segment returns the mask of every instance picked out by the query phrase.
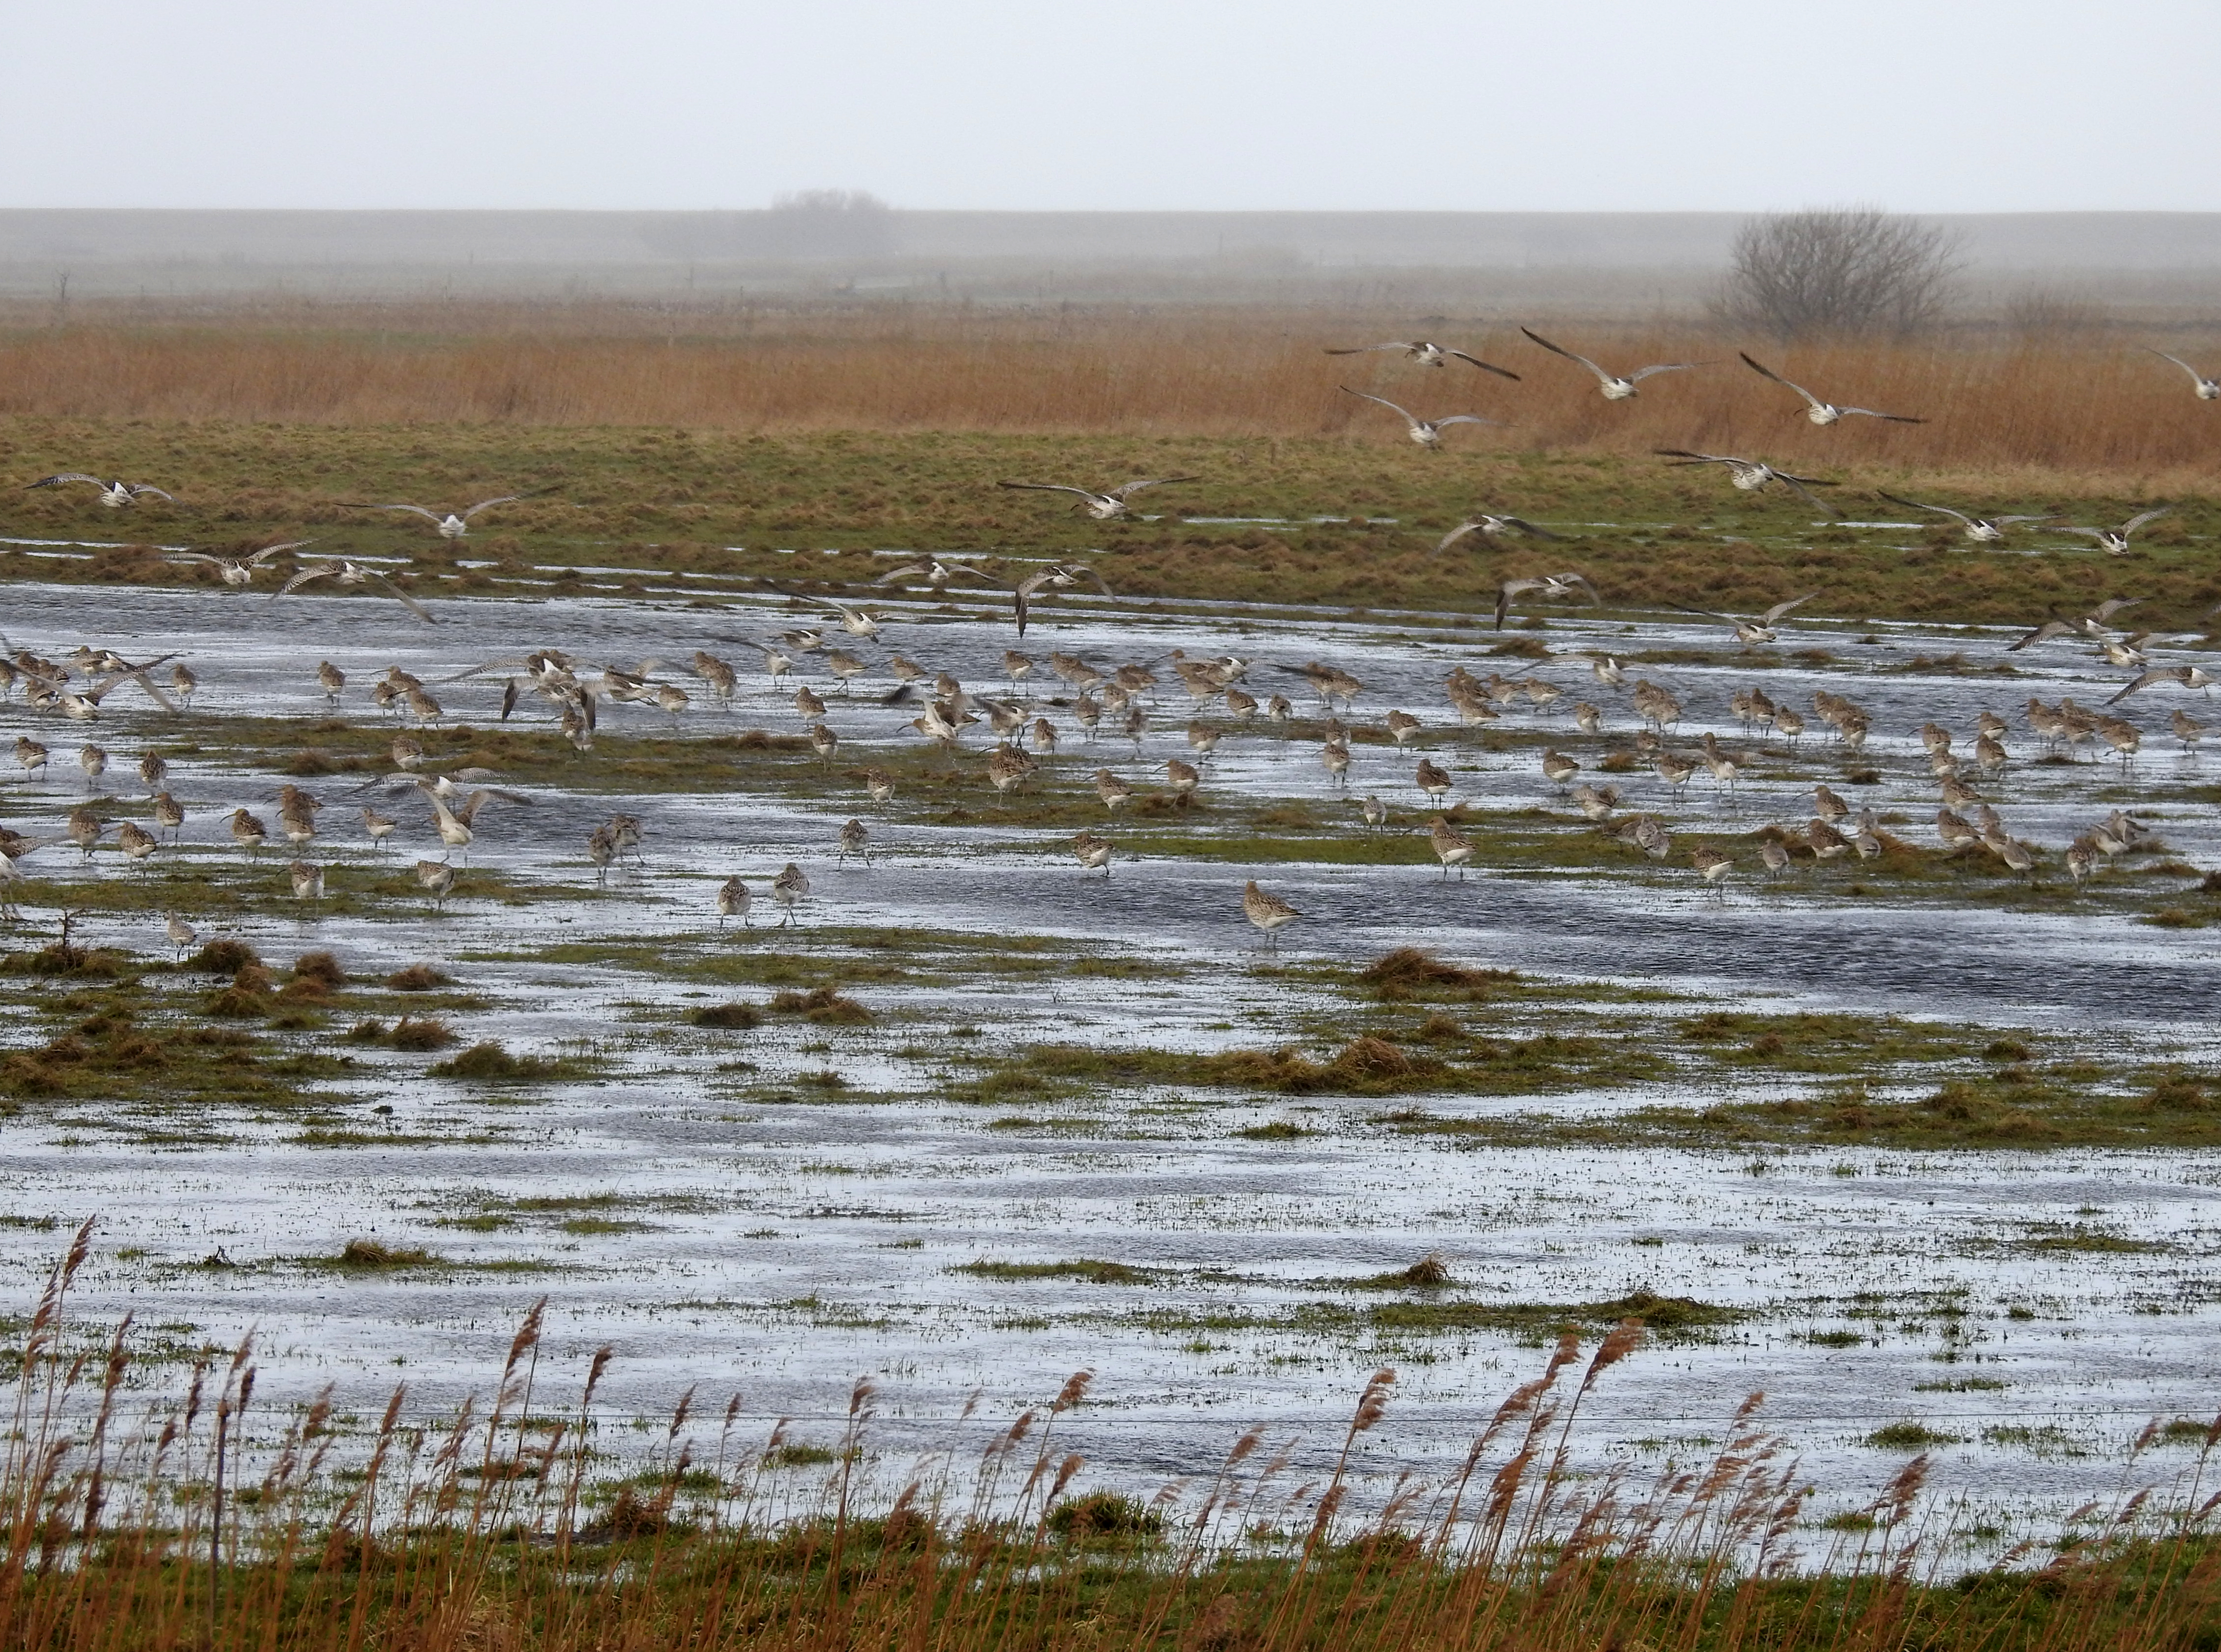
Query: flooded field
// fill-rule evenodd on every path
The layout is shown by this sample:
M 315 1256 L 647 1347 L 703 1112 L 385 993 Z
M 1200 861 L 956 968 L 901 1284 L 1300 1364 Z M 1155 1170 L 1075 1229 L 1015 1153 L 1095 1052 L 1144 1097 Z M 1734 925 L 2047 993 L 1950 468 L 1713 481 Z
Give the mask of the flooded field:
M 630 598 L 439 603 L 434 627 L 383 601 L 11 585 L 6 642 L 61 661 L 78 645 L 188 662 L 200 685 L 174 716 L 127 682 L 83 722 L 0 703 L 0 738 L 44 742 L 45 770 L 7 767 L 0 823 L 34 841 L 12 888 L 0 1250 L 22 1301 L 79 1218 L 101 1218 L 78 1311 L 137 1314 L 156 1365 L 257 1330 L 266 1393 L 303 1397 L 327 1380 L 372 1415 L 395 1378 L 432 1414 L 485 1384 L 529 1304 L 549 1298 L 548 1382 L 614 1344 L 606 1417 L 654 1427 L 687 1386 L 829 1447 L 857 1376 L 880 1381 L 887 1457 L 985 1436 L 1084 1367 L 1098 1373 L 1088 1405 L 1060 1424 L 1094 1482 L 1139 1489 L 1207 1467 L 1254 1422 L 1326 1450 L 1371 1369 L 1404 1374 L 1374 1467 L 1445 1469 L 1559 1330 L 1646 1317 L 1654 1341 L 1585 1404 L 1592 1452 L 1700 1455 L 1754 1388 L 1823 1486 L 1867 1493 L 1921 1445 L 1994 1532 L 2047 1520 L 2117 1483 L 2139 1430 L 2211 1411 L 2221 1148 L 2215 764 L 2168 723 L 2207 698 L 2163 684 L 2117 704 L 2141 748 L 2040 739 L 2026 704 L 2101 705 L 2133 675 L 2071 639 L 2007 654 L 2018 631 L 1811 622 L 1749 648 L 1715 620 L 1558 607 L 1498 634 L 1462 617 L 1068 598 L 1016 641 L 1004 613 L 957 595 L 870 602 L 879 637 L 847 636 L 832 607 L 688 585 Z M 546 648 L 684 689 L 683 710 L 602 698 L 590 750 L 566 742 L 522 662 Z M 1924 723 L 1949 731 L 1967 784 L 2038 857 L 2025 876 L 1980 846 L 1946 857 Z M 1090 735 L 1050 651 L 1157 677 Z M 491 788 L 466 848 L 443 845 L 416 779 L 468 767 Z M 152 823 L 147 751 L 187 819 L 141 866 L 117 851 L 118 823 Z M 1814 784 L 1874 814 L 1869 842 L 1813 857 Z M 950 754 L 915 729 L 943 671 L 983 703 Z M 1661 747 L 1695 766 L 1676 785 L 1639 745 L 1638 682 L 1680 700 Z M 795 644 L 777 681 L 756 646 L 802 623 L 863 661 L 852 683 Z M 988 701 L 1020 704 L 1034 768 L 998 790 Z M 2145 829 L 2074 883 L 2065 852 L 2118 810 Z M 1175 666 L 1232 659 L 1254 715 L 1189 690 Z M 1469 724 L 1444 695 L 1456 668 L 1523 685 Z M 437 716 L 374 710 L 370 686 L 392 667 L 422 679 Z M 1252 878 L 1302 913 L 1267 952 L 1241 898 Z M 287 848 L 272 810 L 286 782 L 325 804 L 313 839 Z M 588 837 L 616 813 L 639 818 L 641 848 L 597 868 Z M 237 982 L 192 959 L 219 940 L 251 947 L 269 975 Z M 1444 806 L 1474 854 L 1446 876 L 1427 833 Z M 1734 709 L 1751 688 L 1805 718 L 1797 740 Z M 1846 744 L 1812 710 L 1816 693 L 1855 703 L 1865 740 Z M 2005 721 L 2003 769 L 1979 773 L 1971 754 L 1981 712 Z M 1362 684 L 1329 709 L 1302 669 L 1318 661 Z M 737 668 L 729 705 L 689 667 L 698 649 Z M 737 874 L 754 897 L 748 923 L 719 921 L 716 892 Z M 1611 833 L 1633 813 L 1668 834 L 1656 857 Z M 771 880 L 791 862 L 810 884 L 785 924 Z M 814 750 L 795 693 L 809 688 L 838 745 Z M 1582 817 L 1573 785 L 1619 789 L 1601 825 Z M 1079 830 L 1111 840 L 1108 875 L 1074 859 Z M 436 906 L 413 867 L 448 860 L 454 887 Z M 104 833 L 88 856 L 66 835 L 91 799 Z M 1330 716 L 1348 727 L 1346 777 L 1321 760 Z M 272 824 L 269 848 L 234 843 L 236 809 Z M 383 851 L 360 824 L 365 803 L 400 823 Z M 322 867 L 323 895 L 296 898 L 287 864 Z M 1737 771 L 1717 782 L 1697 754 L 1709 734 Z M 1692 867 L 1699 848 L 1734 860 L 1717 887 Z M 1771 874 L 1759 845 L 1771 828 L 1794 852 Z M 897 704 L 894 655 L 927 674 Z M 1439 804 L 1416 783 L 1422 758 L 1448 779 Z M 328 952 L 345 980 L 290 965 Z M 2153 665 L 2205 659 L 2155 640 Z M 1133 792 L 1106 809 L 1098 768 Z

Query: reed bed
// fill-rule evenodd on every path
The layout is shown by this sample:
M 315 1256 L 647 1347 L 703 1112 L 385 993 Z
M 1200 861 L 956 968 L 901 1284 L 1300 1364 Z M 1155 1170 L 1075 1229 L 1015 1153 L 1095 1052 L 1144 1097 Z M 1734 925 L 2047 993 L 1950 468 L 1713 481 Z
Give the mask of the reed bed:
M 1952 1531 L 1923 1495 L 1927 1459 L 1911 1459 L 1868 1505 L 1811 1553 L 1810 1486 L 1748 1400 L 1715 1458 L 1644 1476 L 1574 1471 L 1581 1402 L 1642 1336 L 1628 1320 L 1586 1354 L 1569 1335 L 1486 1421 L 1460 1470 L 1437 1484 L 1404 1476 L 1362 1516 L 1351 1508 L 1395 1391 L 1392 1371 L 1373 1374 L 1324 1471 L 1296 1485 L 1292 1451 L 1245 1432 L 1217 1466 L 1142 1500 L 1087 1490 L 1058 1424 L 1087 1395 L 1088 1373 L 995 1434 L 976 1461 L 929 1460 L 890 1499 L 867 1470 L 876 1393 L 860 1382 L 820 1485 L 798 1505 L 770 1491 L 785 1425 L 753 1452 L 738 1445 L 734 1405 L 697 1420 L 692 1391 L 611 1495 L 593 1421 L 610 1350 L 595 1355 L 577 1401 L 549 1404 L 539 1385 L 540 1307 L 519 1328 L 483 1415 L 472 1402 L 434 1424 L 412 1420 L 397 1388 L 374 1430 L 343 1429 L 331 1392 L 274 1419 L 256 1410 L 253 1339 L 193 1368 L 184 1395 L 139 1407 L 128 1320 L 89 1348 L 65 1313 L 71 1281 L 90 1251 L 90 1223 L 55 1269 L 27 1330 L 13 1428 L 0 1467 L 0 1635 L 9 1647 L 341 1649 L 893 1648 L 998 1652 L 1009 1647 L 1257 1649 L 2210 1648 L 2221 1618 L 2221 1565 L 2201 1485 L 2213 1442 L 2165 1496 L 2139 1491 L 2110 1511 L 2085 1508 L 2055 1544 L 2014 1549 L 1986 1569 L 1949 1576 Z
M 1126 311 L 884 304 L 675 307 L 609 304 L 282 305 L 143 315 L 93 306 L 65 328 L 22 324 L 0 333 L 0 411 L 78 419 L 391 425 L 656 426 L 752 431 L 876 430 L 1320 437 L 1404 445 L 1393 416 L 1338 392 L 1341 383 L 1391 396 L 1424 416 L 1467 410 L 1506 422 L 1505 429 L 1460 434 L 1460 447 L 1636 454 L 1661 445 L 1760 454 L 1790 465 L 1854 462 L 1978 476 L 2001 467 L 2118 478 L 2129 491 L 2212 485 L 2221 406 L 2196 403 L 2180 371 L 2143 352 L 2148 343 L 2196 356 L 2202 344 L 2099 328 L 1949 330 L 1918 341 L 1782 347 L 1690 325 L 1536 324 L 1609 365 L 1697 360 L 1715 365 L 1648 382 L 1638 401 L 1608 405 L 1581 368 L 1533 347 L 1511 326 L 1333 310 Z M 1323 349 L 1417 333 L 1459 344 L 1525 375 L 1516 385 L 1466 367 L 1417 371 L 1392 356 L 1328 358 Z M 1811 427 L 1793 397 L 1735 360 L 1740 347 L 1835 399 L 1928 418 L 1924 427 L 1855 420 L 1830 431 Z

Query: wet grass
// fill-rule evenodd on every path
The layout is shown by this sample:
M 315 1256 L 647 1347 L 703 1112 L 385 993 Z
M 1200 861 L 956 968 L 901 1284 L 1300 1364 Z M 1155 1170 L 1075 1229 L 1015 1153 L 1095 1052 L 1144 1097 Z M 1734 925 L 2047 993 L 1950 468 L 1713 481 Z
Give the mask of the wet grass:
M 16 440 L 34 449 L 100 447 L 117 467 L 153 467 L 192 505 L 141 510 L 131 526 L 170 539 L 210 513 L 240 539 L 310 525 L 322 535 L 315 554 L 407 554 L 416 565 L 404 578 L 419 596 L 538 594 L 558 589 L 678 590 L 699 602 L 762 579 L 794 579 L 798 566 L 773 547 L 849 545 L 844 556 L 812 558 L 808 574 L 860 590 L 880 570 L 862 548 L 892 544 L 975 554 L 979 544 L 1024 543 L 1048 555 L 1099 547 L 1108 583 L 1125 598 L 1284 601 L 1486 611 L 1493 579 L 1567 558 L 1586 569 L 1607 602 L 1649 605 L 1662 587 L 1711 608 L 1752 608 L 1817 585 L 1817 613 L 2001 622 L 2095 600 L 2118 573 L 2086 549 L 2035 556 L 1967 553 L 1931 529 L 1880 532 L 1811 524 L 1810 512 L 1737 494 L 1638 456 L 1598 451 L 1462 452 L 1451 462 L 1361 439 L 991 435 L 929 431 L 736 433 L 465 425 L 437 429 L 351 429 L 344 454 L 323 426 L 22 420 Z M 366 487 L 420 485 L 428 441 L 458 475 L 528 475 L 559 483 L 560 497 L 528 503 L 460 548 L 335 504 Z M 1136 465 L 1206 478 L 1167 510 L 1296 518 L 1328 515 L 1398 519 L 1281 526 L 1193 523 L 1179 515 L 1104 528 L 993 490 L 993 479 L 1045 465 L 1060 473 L 1126 473 Z M 2133 557 L 2154 616 L 2193 616 L 2221 594 L 2202 544 L 2221 527 L 2213 505 L 2193 493 Z M 1507 497 L 1572 538 L 1567 546 L 1500 554 L 1484 576 L 1472 557 L 1425 554 L 1476 497 Z M 0 577 L 199 585 L 209 574 L 123 552 L 78 562 L 0 555 Z M 2055 473 L 1993 484 L 2114 521 L 2142 500 L 2117 479 Z M 81 499 L 59 493 L 22 500 L 23 531 L 57 537 L 117 526 Z M 1923 484 L 1963 491 L 1969 482 L 1892 463 L 1861 467 L 1858 484 L 1919 496 Z M 534 569 L 582 564 L 637 571 L 562 579 Z M 478 573 L 454 566 L 456 550 L 497 565 Z

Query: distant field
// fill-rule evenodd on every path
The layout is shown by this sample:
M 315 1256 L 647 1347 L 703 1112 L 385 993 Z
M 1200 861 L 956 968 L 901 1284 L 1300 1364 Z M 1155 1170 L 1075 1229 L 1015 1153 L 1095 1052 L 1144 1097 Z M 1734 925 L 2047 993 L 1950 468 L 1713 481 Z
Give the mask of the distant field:
M 1232 307 L 1183 312 L 828 302 L 814 308 L 611 304 L 226 305 L 201 311 L 84 304 L 69 326 L 21 325 L 0 332 L 0 411 L 41 419 L 378 426 L 658 427 L 733 432 L 930 431 L 1301 439 L 1403 447 L 1388 415 L 1337 392 L 1342 383 L 1400 399 L 1423 416 L 1472 411 L 1505 424 L 1452 437 L 1458 449 L 1520 455 L 1640 454 L 1658 445 L 1750 453 L 1832 474 L 1841 467 L 2001 485 L 2065 485 L 2128 496 L 2209 489 L 2221 478 L 2221 404 L 2198 404 L 2180 372 L 2143 352 L 2148 343 L 2196 357 L 2203 345 L 2099 325 L 1952 331 L 1930 341 L 1792 348 L 1683 327 L 1611 333 L 1573 322 L 1536 324 L 1610 366 L 1699 360 L 1716 365 L 1646 382 L 1637 401 L 1608 405 L 1584 371 L 1526 342 L 1509 316 L 1488 326 L 1394 314 Z M 1740 345 L 1832 399 L 1928 418 L 1927 425 L 1811 427 L 1791 396 L 1735 360 Z M 1323 348 L 1411 335 L 1420 329 L 1523 373 L 1517 385 L 1463 366 L 1420 371 L 1390 355 L 1328 358 Z M 92 449 L 71 463 L 122 463 L 132 437 L 90 429 L 63 433 Z
M 1370 418 L 1339 434 L 1291 437 L 880 430 L 595 428 L 514 422 L 404 425 L 17 416 L 0 427 L 0 472 L 25 479 L 79 466 L 160 483 L 179 496 L 125 513 L 101 509 L 86 488 L 8 493 L 0 532 L 21 539 L 241 547 L 313 535 L 315 549 L 407 559 L 400 577 L 423 595 L 522 595 L 554 587 L 564 568 L 638 570 L 563 579 L 566 588 L 616 590 L 675 572 L 867 588 L 890 565 L 854 554 L 896 547 L 1033 560 L 1087 549 L 1120 598 L 1181 597 L 1488 611 L 1503 578 L 1577 566 L 1615 606 L 1654 609 L 1670 600 L 1742 610 L 1817 591 L 1805 616 L 2015 623 L 2111 595 L 2145 595 L 2144 624 L 2190 628 L 2221 595 L 2214 543 L 2221 520 L 2209 483 L 2163 491 L 2154 478 L 2022 466 L 1981 474 L 1914 461 L 1923 430 L 1838 433 L 1841 456 L 1797 460 L 1843 484 L 1830 493 L 1855 520 L 1906 516 L 1871 496 L 1874 486 L 1996 510 L 2060 510 L 2077 523 L 2116 523 L 2147 502 L 2179 502 L 2122 560 L 2055 533 L 2023 535 L 2003 554 L 1930 529 L 1820 526 L 1801 501 L 1736 492 L 1716 471 L 1673 469 L 1640 452 L 1592 447 L 1505 448 L 1495 432 L 1460 429 L 1443 454 L 1424 454 Z M 22 550 L 0 559 L 9 578 L 172 584 L 213 581 L 212 569 L 165 565 L 153 550 L 125 548 L 67 561 Z M 1133 475 L 1195 476 L 1139 498 L 1157 519 L 1101 524 L 1066 510 L 1055 495 L 999 491 L 999 478 L 1110 484 Z M 343 508 L 351 500 L 454 504 L 544 485 L 554 494 L 485 514 L 460 548 L 443 544 L 420 519 Z M 1567 542 L 1492 546 L 1474 536 L 1436 558 L 1429 553 L 1442 534 L 1476 508 L 1512 511 L 1553 526 Z M 2184 395 L 2170 404 L 2181 427 L 2221 417 Z M 1784 421 L 1785 442 L 1825 443 L 1829 434 Z M 1022 578 L 1023 560 L 987 571 Z

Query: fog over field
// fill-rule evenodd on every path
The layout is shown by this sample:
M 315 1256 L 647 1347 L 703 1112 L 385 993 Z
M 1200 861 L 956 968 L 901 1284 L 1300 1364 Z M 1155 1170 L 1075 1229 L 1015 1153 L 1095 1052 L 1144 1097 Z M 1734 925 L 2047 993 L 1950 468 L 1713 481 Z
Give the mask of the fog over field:
M 1732 213 L 1333 212 L 1006 212 L 902 210 L 860 195 L 800 196 L 775 209 L 725 212 L 0 210 L 0 296 L 33 302 L 68 297 L 172 298 L 282 292 L 297 297 L 542 296 L 725 298 L 832 293 L 1010 302 L 1323 303 L 1524 307 L 1639 316 L 1697 308 L 1717 280 L 1743 215 Z M 1959 238 L 1964 305 L 1974 314 L 2031 290 L 2055 291 L 2107 308 L 2184 321 L 2221 304 L 2221 213 L 1951 214 L 1930 219 Z

